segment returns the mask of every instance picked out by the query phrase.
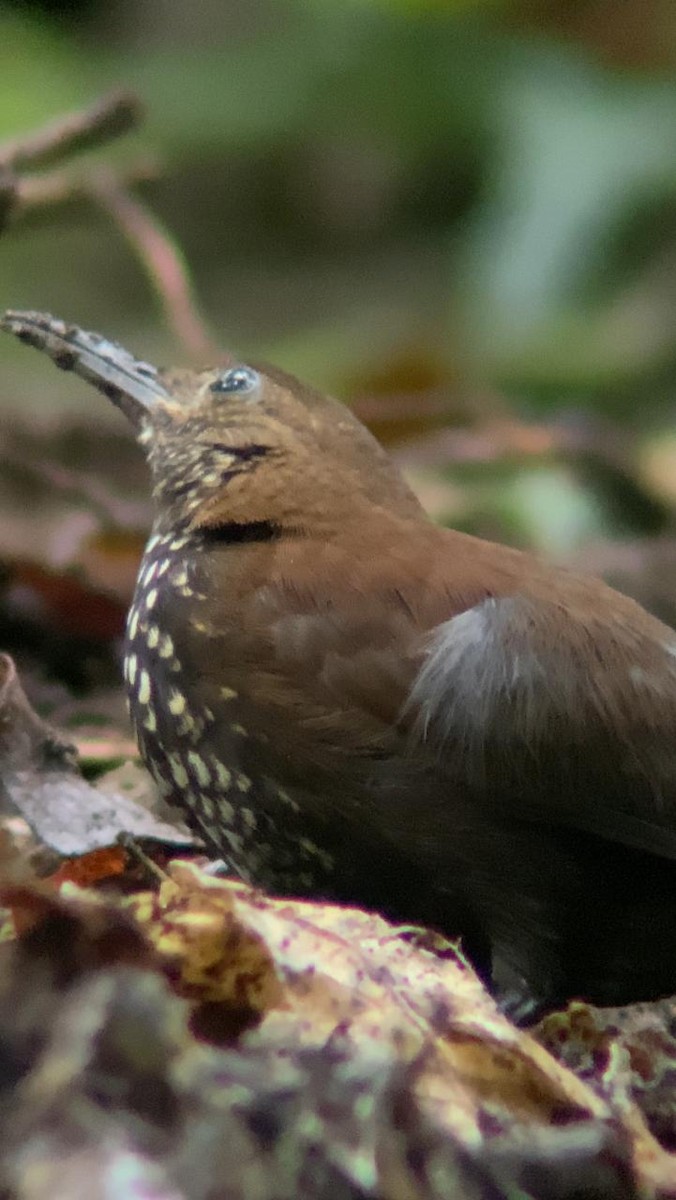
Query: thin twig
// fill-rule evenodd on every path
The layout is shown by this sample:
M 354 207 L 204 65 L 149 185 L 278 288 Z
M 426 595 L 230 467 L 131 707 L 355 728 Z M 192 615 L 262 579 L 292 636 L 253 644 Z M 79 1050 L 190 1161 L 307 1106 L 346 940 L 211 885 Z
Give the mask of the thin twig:
M 103 529 L 141 531 L 148 528 L 150 517 L 149 505 L 145 502 L 125 500 L 110 491 L 99 477 L 65 467 L 56 461 L 14 449 L 10 446 L 2 454 L 0 461 L 4 472 L 14 471 L 35 479 L 41 486 L 48 485 L 55 494 L 85 506 L 98 517 Z
M 8 222 L 40 208 L 82 198 L 94 200 L 112 219 L 127 239 L 146 272 L 162 304 L 166 321 L 189 355 L 199 359 L 221 359 L 222 351 L 209 334 L 195 299 L 187 267 L 179 248 L 158 220 L 129 190 L 133 183 L 156 176 L 157 168 L 146 160 L 120 171 L 104 168 L 87 171 L 58 168 L 42 176 L 20 177 L 19 168 L 43 166 L 120 136 L 138 125 L 142 117 L 141 104 L 133 94 L 118 90 L 102 98 L 85 110 L 62 117 L 32 134 L 24 135 L 0 145 L 0 233 Z
M 89 108 L 60 117 L 32 134 L 22 135 L 0 145 L 0 169 L 10 168 L 15 171 L 27 167 L 42 167 L 84 151 L 97 147 L 138 127 L 143 117 L 143 110 L 140 100 L 132 92 L 115 90 L 94 103 Z
M 193 292 L 188 269 L 180 249 L 155 216 L 121 184 L 118 177 L 109 170 L 100 169 L 87 179 L 87 191 L 112 218 L 124 234 L 136 254 L 140 258 L 162 304 L 167 322 L 188 353 L 198 359 L 221 359 L 224 353 L 208 333 L 206 322 L 201 316 Z
M 38 209 L 91 197 L 90 172 L 74 171 L 69 168 L 61 168 L 43 175 L 20 178 L 15 185 L 16 197 L 16 210 L 13 217 L 20 219 Z M 157 161 L 144 157 L 119 170 L 118 178 L 121 185 L 127 187 L 157 179 L 160 169 Z
M 451 463 L 483 463 L 501 461 L 511 458 L 525 459 L 566 455 L 581 458 L 593 458 L 618 473 L 631 472 L 631 446 L 626 436 L 604 423 L 574 425 L 566 421 L 528 422 L 512 419 L 488 422 L 471 428 L 441 428 L 411 439 L 395 448 L 394 455 L 401 466 L 408 468 L 416 467 L 435 468 L 447 466 Z
M 153 886 L 166 883 L 168 879 L 168 874 L 160 868 L 144 850 L 139 840 L 132 833 L 122 832 L 116 837 L 116 843 L 133 859 L 140 870 L 148 885 Z

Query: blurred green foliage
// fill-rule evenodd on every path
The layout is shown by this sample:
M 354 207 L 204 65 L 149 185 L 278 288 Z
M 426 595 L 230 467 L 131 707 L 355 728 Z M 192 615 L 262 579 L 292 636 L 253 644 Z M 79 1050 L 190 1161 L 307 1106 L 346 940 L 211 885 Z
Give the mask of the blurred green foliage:
M 224 342 L 272 358 L 345 395 L 357 393 L 383 369 L 395 394 L 398 363 L 420 362 L 421 377 L 449 390 L 449 420 L 476 419 L 476 393 L 499 388 L 517 413 L 543 417 L 569 409 L 600 414 L 650 435 L 672 425 L 676 359 L 676 14 L 656 0 L 645 0 L 638 42 L 626 4 L 604 0 L 533 4 L 491 0 L 215 0 L 193 8 L 174 0 L 117 0 L 68 22 L 0 6 L 0 136 L 11 136 L 121 83 L 138 90 L 149 108 L 144 132 L 113 152 L 116 160 L 152 150 L 160 155 L 165 172 L 144 194 L 174 232 L 193 267 L 198 292 Z M 125 339 L 147 356 L 171 357 L 168 337 L 157 326 L 150 290 L 133 257 L 101 215 L 80 205 L 22 224 L 3 239 L 0 303 L 51 309 Z M 515 538 L 565 551 L 599 531 L 626 531 L 602 490 L 559 466 L 494 477 L 494 498 Z M 487 474 L 476 511 L 486 504 Z

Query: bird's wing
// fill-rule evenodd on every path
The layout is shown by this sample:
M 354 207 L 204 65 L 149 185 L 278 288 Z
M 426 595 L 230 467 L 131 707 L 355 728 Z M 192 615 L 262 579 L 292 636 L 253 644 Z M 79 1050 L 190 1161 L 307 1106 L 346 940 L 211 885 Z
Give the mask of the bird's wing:
M 450 774 L 500 808 L 506 804 L 525 818 L 566 825 L 676 859 L 676 635 L 625 598 L 610 593 L 602 583 L 562 573 L 555 598 L 537 586 L 511 596 L 490 598 L 439 625 L 429 637 L 424 660 L 405 703 L 414 740 L 436 753 Z
M 410 557 L 409 570 L 385 570 L 382 555 L 371 563 L 345 564 L 328 590 L 321 570 L 310 576 L 325 583 L 298 590 L 296 608 L 281 605 L 273 625 L 276 655 L 287 678 L 295 678 L 306 693 L 317 685 L 336 702 L 336 719 L 349 712 L 353 726 L 395 728 L 408 747 L 448 778 L 449 784 L 506 814 L 550 824 L 561 824 L 676 859 L 676 633 L 597 580 L 557 571 L 553 593 L 551 569 L 531 562 L 526 584 L 511 551 L 488 589 L 481 560 L 469 567 L 426 551 Z M 437 543 L 453 552 L 454 538 Z

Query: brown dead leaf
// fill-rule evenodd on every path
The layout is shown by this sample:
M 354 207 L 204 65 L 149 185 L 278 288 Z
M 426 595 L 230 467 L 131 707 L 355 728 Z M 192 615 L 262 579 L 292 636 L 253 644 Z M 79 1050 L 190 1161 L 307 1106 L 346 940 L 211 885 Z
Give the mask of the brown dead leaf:
M 57 895 L 48 883 L 35 883 L 28 884 L 0 884 L 0 902 L 13 912 L 15 932 L 19 937 L 17 951 L 18 957 L 39 958 L 44 968 L 49 963 L 64 984 L 70 978 L 107 965 L 153 964 L 153 952 L 142 931 L 121 906 L 103 903 L 95 893 L 88 893 L 67 884 L 61 896 Z
M 355 1043 L 387 1045 L 402 1061 L 410 1061 L 432 1038 L 453 1076 L 453 1089 L 461 1085 L 471 1089 L 476 1104 L 490 1094 L 492 1102 L 530 1119 L 547 1122 L 563 1113 L 602 1113 L 603 1105 L 592 1091 L 569 1075 L 527 1035 L 519 1032 L 504 1018 L 454 944 L 436 936 L 427 942 L 410 931 L 399 930 L 377 915 L 336 905 L 272 899 L 235 880 L 210 878 L 187 861 L 170 864 L 169 878 L 157 894 L 134 896 L 127 903 L 162 958 L 166 960 L 180 993 L 198 1004 L 218 999 L 225 1005 L 248 1008 L 258 1031 L 249 1038 L 264 1043 L 284 1032 L 284 1038 L 305 1046 L 321 1044 L 347 1024 Z
M 46 631 L 58 631 L 67 637 L 96 642 L 108 642 L 120 638 L 124 631 L 126 610 L 123 604 L 90 586 L 76 576 L 46 569 L 41 565 L 20 560 L 13 563 L 3 582 L 3 606 L 16 616 L 28 616 Z
M 42 842 L 64 856 L 75 856 L 114 845 L 121 833 L 163 841 L 176 846 L 193 844 L 193 839 L 186 832 L 159 819 L 121 792 L 108 794 L 92 787 L 83 779 L 76 766 L 74 747 L 68 743 L 33 711 L 21 687 L 14 664 L 8 655 L 0 655 L 0 802 L 23 816 Z
M 159 897 L 149 893 L 119 908 L 70 889 L 60 899 L 14 887 L 0 895 L 18 915 L 23 934 L 0 971 L 0 1058 L 13 1066 L 11 1104 L 0 1079 L 0 1184 L 20 1200 L 44 1200 L 62 1185 L 78 1194 L 84 1162 L 113 1180 L 128 1169 L 164 1194 L 192 1200 L 221 1197 L 262 1200 L 510 1200 L 516 1195 L 558 1200 L 574 1196 L 604 1200 L 638 1200 L 626 1118 L 501 1017 L 453 946 L 441 938 L 392 927 L 380 918 L 335 906 L 268 900 L 241 884 L 220 881 L 177 863 Z M 256 1014 L 227 1051 L 192 1041 L 183 1009 L 151 971 L 156 956 L 180 993 Z
M 525 1147 L 546 1175 L 558 1155 L 562 1197 L 575 1191 L 597 1155 L 622 1173 L 628 1146 L 637 1171 L 660 1196 L 670 1195 L 670 1180 L 676 1180 L 676 1159 L 655 1142 L 634 1102 L 627 1102 L 626 1090 L 599 1091 L 558 1063 L 529 1035 L 518 1031 L 502 1016 L 453 945 L 438 938 L 425 942 L 371 914 L 337 906 L 269 899 L 238 882 L 208 878 L 189 863 L 175 863 L 158 895 L 135 896 L 129 903 L 164 961 L 179 993 L 192 999 L 198 1017 L 193 1027 L 219 1041 L 219 1023 L 213 1020 L 215 1003 L 223 1007 L 220 1029 L 226 1038 L 245 1030 L 245 1045 L 252 1048 L 279 1045 L 318 1048 L 346 1029 L 356 1052 L 415 1066 L 411 1087 L 417 1118 L 467 1149 L 486 1143 L 486 1129 L 493 1129 L 496 1139 L 488 1143 L 509 1175 Z M 562 1131 L 558 1151 L 550 1137 L 553 1126 Z M 212 1024 L 200 1025 L 199 1013 L 208 1008 Z M 516 1124 L 520 1132 L 516 1143 L 504 1137 Z M 669 1062 L 676 1066 L 676 1046 Z
M 617 1111 L 621 1111 L 634 1140 L 635 1156 L 643 1175 L 665 1196 L 676 1196 L 676 1018 L 676 1000 L 666 1000 L 658 1003 L 634 1005 L 621 1009 L 597 1009 L 582 1003 L 571 1004 L 567 1010 L 547 1017 L 535 1031 L 538 1040 L 560 1061 L 582 1078 Z
M 64 860 L 56 871 L 49 878 L 49 883 L 57 888 L 67 882 L 82 888 L 92 887 L 101 882 L 123 874 L 128 869 L 128 854 L 122 846 L 114 846 L 92 851 L 79 857 Z

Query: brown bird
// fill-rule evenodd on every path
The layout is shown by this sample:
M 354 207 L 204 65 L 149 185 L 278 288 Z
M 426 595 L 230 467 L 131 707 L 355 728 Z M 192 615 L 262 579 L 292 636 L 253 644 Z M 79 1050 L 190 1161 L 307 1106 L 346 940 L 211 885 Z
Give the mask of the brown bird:
M 141 751 L 161 790 L 181 805 L 198 831 L 242 877 L 270 890 L 356 902 L 463 936 L 467 950 L 512 1008 L 522 1013 L 579 995 L 604 1004 L 644 999 L 676 992 L 676 633 L 597 580 L 568 573 L 515 550 L 434 526 L 388 456 L 347 408 L 277 370 L 227 362 L 212 371 L 158 371 L 102 338 L 41 314 L 9 312 L 1 326 L 98 386 L 131 420 L 150 463 L 156 515 L 128 621 L 124 674 Z

